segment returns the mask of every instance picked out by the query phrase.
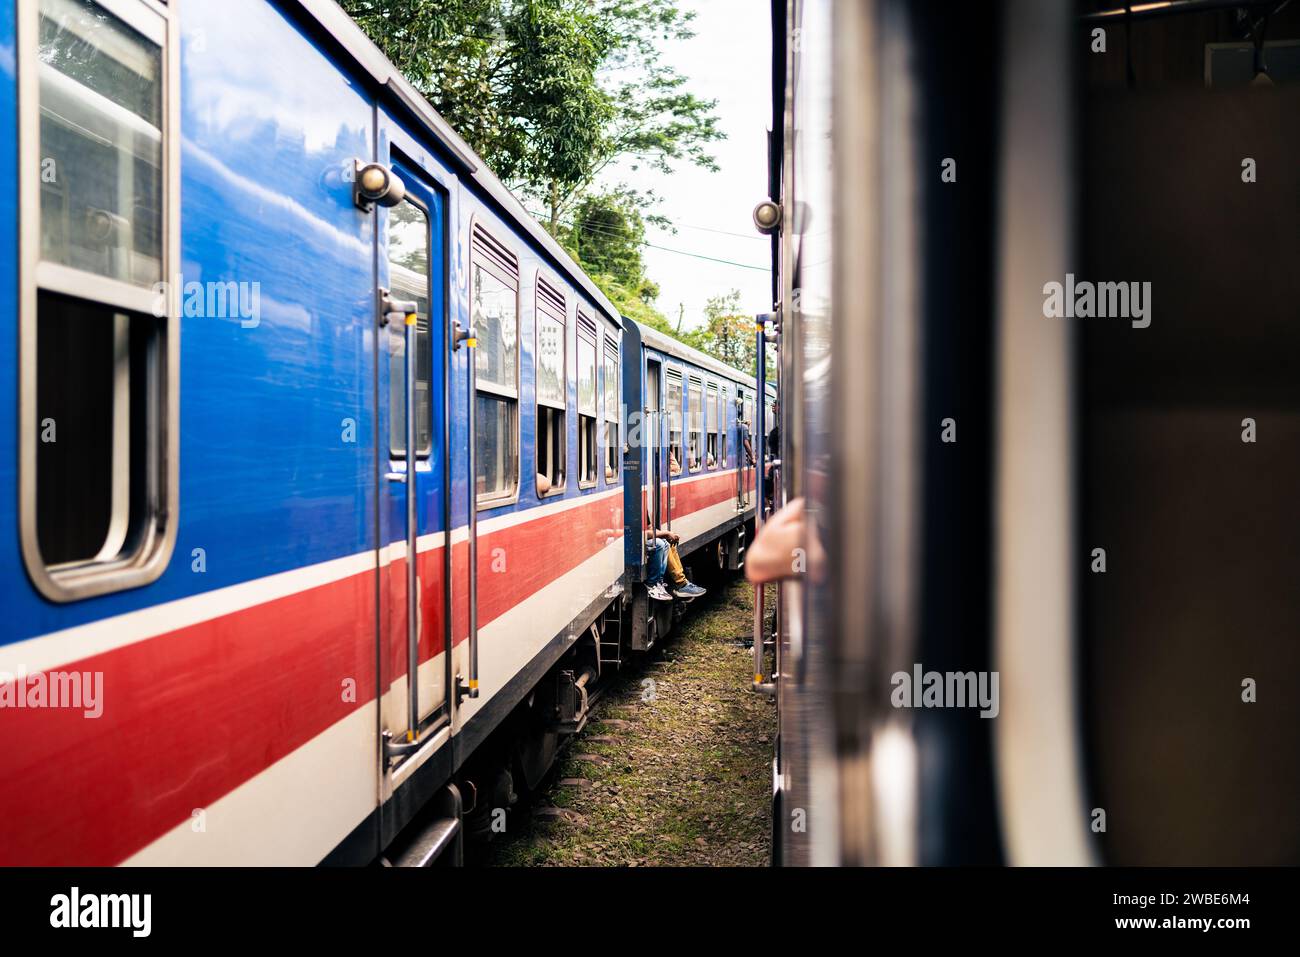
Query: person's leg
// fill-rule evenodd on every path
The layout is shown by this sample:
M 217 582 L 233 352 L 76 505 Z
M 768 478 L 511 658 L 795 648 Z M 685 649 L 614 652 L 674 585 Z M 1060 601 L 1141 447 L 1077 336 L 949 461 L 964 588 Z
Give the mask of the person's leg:
M 649 543 L 647 559 L 647 574 L 646 581 L 647 585 L 653 585 L 663 580 L 668 564 L 668 544 L 659 538 Z
M 689 584 L 687 577 L 684 572 L 678 549 L 675 545 L 670 545 L 667 551 L 666 566 L 666 576 L 670 585 L 677 588 L 684 587 Z
M 668 565 L 667 578 L 671 585 L 673 596 L 689 601 L 706 593 L 706 590 L 690 582 L 685 575 L 678 551 L 677 546 L 671 546 L 668 552 Z

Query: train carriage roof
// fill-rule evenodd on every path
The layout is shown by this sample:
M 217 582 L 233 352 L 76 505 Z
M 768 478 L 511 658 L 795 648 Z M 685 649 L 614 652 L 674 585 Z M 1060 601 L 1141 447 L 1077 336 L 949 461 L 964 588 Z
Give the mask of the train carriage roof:
M 387 104 L 395 106 L 413 118 L 424 132 L 449 153 L 462 176 L 478 185 L 513 223 L 556 262 L 568 280 L 583 291 L 606 316 L 617 322 L 622 315 L 554 238 L 536 221 L 475 152 L 451 127 L 334 0 L 286 0 L 285 6 L 299 8 L 357 66 L 370 76 L 380 90 L 380 98 Z
M 641 323 L 636 323 L 641 334 L 644 345 L 698 367 L 734 382 L 738 382 L 752 389 L 756 389 L 756 379 L 752 376 L 736 369 L 707 354 Z
M 617 322 L 621 313 L 563 248 L 533 217 L 478 156 L 334 0 L 285 0 L 287 6 L 295 6 L 331 40 L 345 56 L 370 77 L 379 89 L 381 99 L 412 117 L 424 132 L 449 153 L 464 178 L 477 184 L 514 224 L 553 259 L 568 280 L 584 292 L 600 310 Z M 733 381 L 756 389 L 755 378 L 733 368 L 706 354 L 642 324 L 637 323 L 643 342 L 650 347 Z

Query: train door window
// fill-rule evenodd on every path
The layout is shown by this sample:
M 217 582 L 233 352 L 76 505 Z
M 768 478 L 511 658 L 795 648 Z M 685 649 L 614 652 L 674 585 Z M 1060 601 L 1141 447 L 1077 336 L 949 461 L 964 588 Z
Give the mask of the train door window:
M 536 402 L 537 408 L 536 453 L 537 490 L 539 497 L 559 492 L 564 486 L 566 474 L 566 418 L 567 392 L 566 305 L 564 295 L 539 275 L 537 280 L 536 311 Z
M 689 434 L 688 443 L 688 470 L 697 471 L 703 463 L 704 423 L 704 412 L 702 391 L 702 383 L 698 379 L 691 377 L 688 395 Z
M 24 558 L 36 587 L 51 600 L 66 601 L 146 584 L 163 573 L 175 541 L 178 426 L 177 296 L 165 281 L 175 274 L 178 232 L 174 14 L 137 0 L 101 4 L 90 0 L 41 0 L 18 5 L 21 179 L 40 200 L 34 216 L 23 216 L 20 337 L 20 524 Z
M 604 347 L 604 388 L 603 393 L 606 455 L 605 470 L 606 485 L 618 484 L 621 461 L 620 414 L 621 408 L 619 382 L 618 346 L 616 340 L 607 337 Z
M 683 405 L 683 387 L 681 371 L 669 369 L 667 375 L 667 408 L 670 461 L 670 471 L 676 464 L 672 474 L 679 474 L 683 467 L 682 429 L 683 425 L 682 409 Z
M 706 466 L 710 469 L 717 468 L 719 461 L 719 435 L 721 430 L 719 413 L 718 386 L 714 383 L 709 383 L 707 389 L 706 416 L 712 420 L 706 423 L 709 427 L 706 433 Z
M 415 399 L 418 459 L 427 457 L 431 450 L 431 396 L 430 391 L 432 356 L 429 308 L 430 221 L 427 212 L 408 198 L 390 210 L 387 217 L 388 244 L 389 288 L 394 299 L 415 302 L 417 306 Z M 390 347 L 389 401 L 390 453 L 395 458 L 404 458 L 406 454 L 405 377 L 405 327 L 398 322 L 389 323 Z
M 491 507 L 510 500 L 516 495 L 518 486 L 518 260 L 513 254 L 477 224 L 473 230 L 471 261 L 471 324 L 477 338 L 475 353 L 476 385 L 476 496 L 479 508 Z
M 579 439 L 579 487 L 590 487 L 596 485 L 599 454 L 598 425 L 599 405 L 597 381 L 597 346 L 598 332 L 595 323 L 579 311 L 577 325 L 577 396 Z

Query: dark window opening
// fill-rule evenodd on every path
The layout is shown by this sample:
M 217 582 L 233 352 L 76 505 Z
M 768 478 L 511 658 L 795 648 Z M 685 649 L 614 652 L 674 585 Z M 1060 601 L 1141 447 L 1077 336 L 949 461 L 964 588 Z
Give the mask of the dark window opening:
M 579 419 L 579 484 L 585 486 L 595 485 L 597 479 L 598 447 L 598 435 L 596 418 L 580 414 Z
M 606 484 L 613 485 L 618 483 L 621 465 L 620 426 L 615 422 L 606 422 Z
M 50 293 L 41 293 L 38 298 L 36 393 L 36 534 L 44 565 L 57 572 L 90 562 L 109 562 L 131 556 L 144 545 L 152 523 L 161 519 L 159 511 L 162 477 L 162 407 L 166 320 L 132 314 Z
M 566 442 L 565 427 L 565 414 L 563 410 L 538 405 L 537 412 L 537 480 L 539 497 L 561 490 L 565 483 Z

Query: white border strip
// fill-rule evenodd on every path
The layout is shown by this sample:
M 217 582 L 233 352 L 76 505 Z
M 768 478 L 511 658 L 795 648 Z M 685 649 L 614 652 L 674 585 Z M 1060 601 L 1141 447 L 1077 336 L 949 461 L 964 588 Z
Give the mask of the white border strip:
M 206 592 L 27 639 L 0 647 L 0 671 L 15 673 L 22 667 L 30 674 L 81 660 L 212 619 L 226 616 L 294 594 L 375 570 L 375 552 L 368 550 L 361 553 Z

